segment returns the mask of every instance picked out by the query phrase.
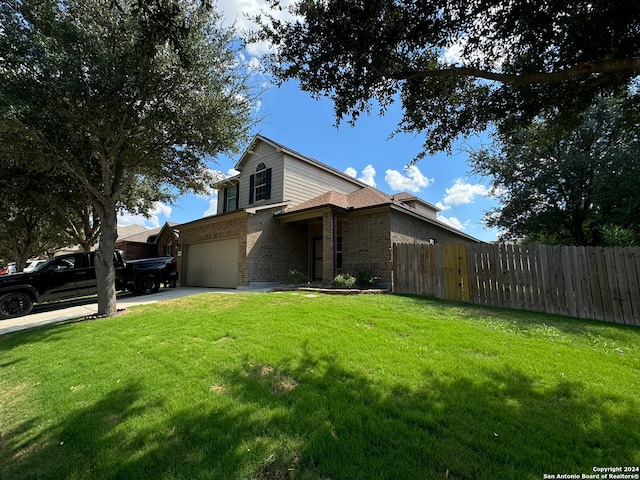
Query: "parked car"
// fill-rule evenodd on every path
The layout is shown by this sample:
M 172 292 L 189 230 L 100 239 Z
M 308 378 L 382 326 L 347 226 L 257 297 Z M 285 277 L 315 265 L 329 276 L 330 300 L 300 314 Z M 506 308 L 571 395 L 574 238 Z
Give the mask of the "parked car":
M 35 304 L 93 295 L 97 294 L 97 284 L 94 263 L 95 252 L 79 252 L 55 257 L 38 265 L 31 271 L 0 277 L 0 319 L 14 318 L 29 314 Z M 140 294 L 149 294 L 157 292 L 163 283 L 174 287 L 178 277 L 176 260 L 172 257 L 165 257 L 142 259 L 125 262 L 122 251 L 116 250 L 114 254 L 114 265 L 116 269 L 116 289 L 122 291 L 127 290 Z
M 12 262 L 3 267 L 0 270 L 0 275 L 3 275 L 12 274 L 16 272 L 16 266 L 15 262 Z
M 27 264 L 23 270 L 23 272 L 28 272 L 32 271 L 39 265 L 47 262 L 49 260 L 45 259 L 33 259 L 27 261 Z

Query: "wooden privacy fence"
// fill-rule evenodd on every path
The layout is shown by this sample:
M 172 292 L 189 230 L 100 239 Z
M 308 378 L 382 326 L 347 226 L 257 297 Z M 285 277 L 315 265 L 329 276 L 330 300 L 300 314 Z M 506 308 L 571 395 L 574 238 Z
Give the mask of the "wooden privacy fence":
M 439 298 L 485 305 L 535 311 L 640 326 L 640 248 L 602 247 L 578 247 L 535 245 L 463 244 L 441 244 L 433 245 L 395 244 L 393 250 L 394 272 L 394 292 L 434 296 Z

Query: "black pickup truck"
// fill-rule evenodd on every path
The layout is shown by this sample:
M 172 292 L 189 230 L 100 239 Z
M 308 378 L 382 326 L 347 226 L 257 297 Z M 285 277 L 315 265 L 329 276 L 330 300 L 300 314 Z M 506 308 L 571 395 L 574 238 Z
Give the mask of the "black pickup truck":
M 31 272 L 0 276 L 0 319 L 16 318 L 30 313 L 34 304 L 92 295 L 97 293 L 94 259 L 95 252 L 79 252 L 55 257 L 39 265 Z M 174 286 L 178 277 L 176 260 L 172 257 L 164 257 L 135 260 L 125 262 L 122 251 L 116 250 L 114 254 L 114 264 L 116 271 L 116 290 L 128 290 L 138 294 L 148 294 L 157 292 L 162 284 Z

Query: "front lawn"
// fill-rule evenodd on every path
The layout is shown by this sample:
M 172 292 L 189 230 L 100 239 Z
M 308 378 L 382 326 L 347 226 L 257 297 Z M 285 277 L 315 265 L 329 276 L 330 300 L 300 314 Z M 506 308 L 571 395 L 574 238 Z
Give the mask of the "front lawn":
M 15 333 L 0 337 L 0 478 L 8 480 L 41 479 L 315 479 L 540 479 L 554 475 L 590 475 L 599 467 L 635 467 L 640 465 L 640 329 L 552 316 L 462 305 L 416 297 L 388 295 L 330 296 L 290 291 L 286 293 L 206 294 L 132 308 L 124 315 Z

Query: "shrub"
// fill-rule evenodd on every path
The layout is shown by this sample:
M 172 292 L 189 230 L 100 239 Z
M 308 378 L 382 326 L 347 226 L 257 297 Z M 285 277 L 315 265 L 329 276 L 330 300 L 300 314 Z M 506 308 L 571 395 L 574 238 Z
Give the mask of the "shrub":
M 356 276 L 356 285 L 362 288 L 371 288 L 375 286 L 379 278 L 375 276 L 369 272 L 363 271 L 359 271 Z
M 355 277 L 349 274 L 338 274 L 333 280 L 334 287 L 343 288 L 351 288 L 355 285 L 356 281 Z
M 633 230 L 611 224 L 606 226 L 602 227 L 603 243 L 606 246 L 620 246 L 624 247 L 636 245 L 635 236 Z
M 299 272 L 296 270 L 291 270 L 288 272 L 287 279 L 287 283 L 290 285 L 294 285 L 307 284 L 308 282 L 308 277 L 303 273 Z

